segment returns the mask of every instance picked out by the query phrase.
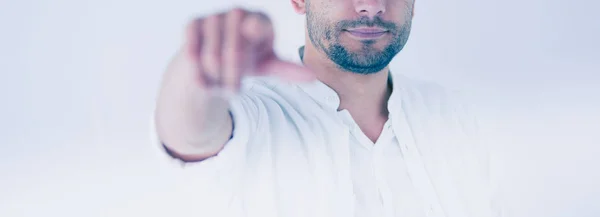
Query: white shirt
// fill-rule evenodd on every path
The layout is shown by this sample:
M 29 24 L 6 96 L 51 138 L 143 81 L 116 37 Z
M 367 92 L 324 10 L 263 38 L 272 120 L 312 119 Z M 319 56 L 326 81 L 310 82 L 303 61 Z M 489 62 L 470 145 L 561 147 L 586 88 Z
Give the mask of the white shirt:
M 385 125 L 380 136 L 374 144 L 354 124 L 350 125 L 351 129 L 350 160 L 353 187 L 355 199 L 355 216 L 359 217 L 382 216 L 426 216 L 421 204 L 410 201 L 417 198 L 407 173 L 406 168 L 398 140 L 393 134 L 389 120 Z M 351 117 L 344 115 L 347 119 L 345 121 L 352 121 Z
M 476 120 L 469 115 L 467 107 L 436 85 L 411 80 L 396 73 L 392 77 L 394 89 L 388 103 L 389 119 L 376 143 L 372 143 L 360 130 L 347 110 L 337 111 L 339 104 L 338 94 L 320 81 L 300 84 L 290 83 L 273 78 L 250 78 L 243 80 L 243 94 L 230 102 L 234 123 L 233 136 L 218 155 L 198 163 L 193 163 L 181 169 L 197 172 L 214 171 L 206 174 L 218 180 L 213 186 L 219 199 L 214 199 L 211 216 L 245 216 L 250 217 L 283 216 L 287 217 L 302 216 L 343 217 L 358 216 L 413 217 L 421 216 L 474 217 L 501 216 L 500 208 L 494 205 L 492 188 L 489 177 L 489 155 L 485 146 L 478 142 Z M 188 167 L 201 168 L 196 170 Z
M 417 203 L 411 202 L 404 202 L 417 198 L 411 186 L 398 140 L 394 135 L 390 120 L 386 122 L 378 139 L 373 143 L 361 130 L 347 110 L 343 110 L 335 113 L 338 117 L 345 125 L 349 129 L 350 135 L 349 142 L 350 158 L 350 166 L 353 190 L 355 215 L 357 217 L 384 216 L 424 216 L 421 206 Z M 322 89 L 315 92 L 328 92 L 323 85 L 316 85 Z M 332 95 L 329 99 L 334 101 L 338 101 L 336 95 Z

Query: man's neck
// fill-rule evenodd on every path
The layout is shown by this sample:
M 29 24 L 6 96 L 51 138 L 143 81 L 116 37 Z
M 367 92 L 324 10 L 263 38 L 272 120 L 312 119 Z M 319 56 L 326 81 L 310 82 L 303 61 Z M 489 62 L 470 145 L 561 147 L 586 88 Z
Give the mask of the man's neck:
M 387 102 L 391 93 L 391 88 L 388 84 L 388 66 L 381 71 L 367 75 L 344 71 L 338 68 L 336 64 L 334 63 L 322 53 L 318 51 L 308 42 L 303 51 L 302 58 L 304 65 L 312 69 L 316 73 L 319 80 L 331 88 L 339 95 L 340 103 L 338 110 L 347 110 L 352 114 L 355 119 L 362 119 L 366 120 L 371 119 L 387 119 L 388 112 L 387 109 Z

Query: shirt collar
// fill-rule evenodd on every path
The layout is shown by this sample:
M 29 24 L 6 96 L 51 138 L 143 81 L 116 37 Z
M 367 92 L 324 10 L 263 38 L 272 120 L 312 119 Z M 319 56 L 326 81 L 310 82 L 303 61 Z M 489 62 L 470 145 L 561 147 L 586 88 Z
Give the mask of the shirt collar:
M 305 92 L 323 108 L 329 110 L 337 111 L 339 107 L 340 103 L 339 95 L 331 88 L 329 86 L 318 80 L 314 80 L 316 81 L 295 84 Z M 402 76 L 400 75 L 393 75 L 391 71 L 388 75 L 388 81 L 393 87 L 392 93 L 388 101 L 388 110 L 392 113 L 399 105 L 399 93 L 401 90 L 400 80 Z M 304 46 L 301 46 L 298 50 L 298 55 L 294 62 L 301 64 L 304 56 Z

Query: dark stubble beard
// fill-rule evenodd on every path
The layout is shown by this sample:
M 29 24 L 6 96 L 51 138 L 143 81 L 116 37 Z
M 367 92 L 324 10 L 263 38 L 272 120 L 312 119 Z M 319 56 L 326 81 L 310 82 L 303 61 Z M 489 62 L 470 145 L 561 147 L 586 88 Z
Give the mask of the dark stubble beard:
M 332 25 L 327 20 L 323 14 L 315 13 L 310 9 L 310 5 L 307 5 L 307 27 L 310 40 L 315 47 L 323 52 L 336 64 L 338 68 L 344 71 L 360 74 L 370 74 L 378 72 L 382 70 L 389 64 L 396 54 L 400 52 L 408 40 L 410 34 L 412 13 L 406 14 L 407 18 L 405 23 L 399 26 L 394 23 L 384 21 L 379 17 L 370 20 L 366 17 L 362 17 L 358 20 L 344 20 Z M 362 47 L 360 51 L 352 52 L 339 43 L 339 38 L 344 29 L 358 27 L 360 26 L 379 27 L 387 29 L 392 36 L 391 42 L 382 50 L 375 49 L 372 45 L 377 41 L 369 40 L 362 41 Z

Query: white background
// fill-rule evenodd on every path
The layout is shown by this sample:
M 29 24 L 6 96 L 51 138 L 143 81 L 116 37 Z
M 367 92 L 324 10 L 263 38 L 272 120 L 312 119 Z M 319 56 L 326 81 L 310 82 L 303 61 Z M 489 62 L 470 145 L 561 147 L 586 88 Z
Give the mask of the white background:
M 181 42 L 184 24 L 192 17 L 218 11 L 236 4 L 260 9 L 271 15 L 275 22 L 277 34 L 277 50 L 284 58 L 291 58 L 304 41 L 303 26 L 304 17 L 294 14 L 288 0 L 221 1 L 195 0 L 168 1 L 164 0 L 0 0 L 0 216 L 179 216 L 194 216 L 200 202 L 193 193 L 201 177 L 183 177 L 162 167 L 150 141 L 149 120 L 162 71 Z M 406 49 L 392 62 L 392 71 L 413 77 L 434 81 L 450 87 L 462 89 L 479 102 L 485 114 L 495 118 L 499 137 L 494 148 L 509 160 L 500 166 L 504 174 L 505 192 L 512 216 L 579 217 L 600 216 L 600 119 L 600 63 L 600 28 L 597 2 L 547 0 L 505 1 L 476 0 L 432 1 L 417 0 L 412 34 Z

